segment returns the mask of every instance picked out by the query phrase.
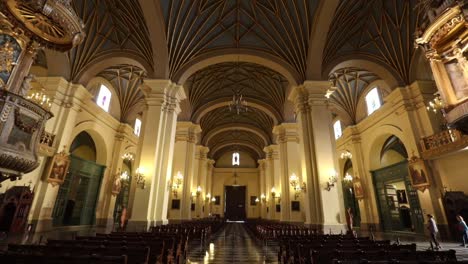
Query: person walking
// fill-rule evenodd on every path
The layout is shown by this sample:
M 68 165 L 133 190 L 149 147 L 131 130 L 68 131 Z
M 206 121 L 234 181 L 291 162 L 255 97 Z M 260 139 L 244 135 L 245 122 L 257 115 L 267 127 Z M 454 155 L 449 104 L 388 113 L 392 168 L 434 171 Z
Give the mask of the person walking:
M 456 218 L 458 222 L 458 229 L 460 232 L 462 236 L 462 245 L 460 246 L 466 247 L 466 245 L 468 242 L 468 227 L 463 218 L 461 215 L 457 215 Z
M 441 247 L 437 239 L 438 228 L 433 216 L 431 214 L 427 214 L 428 220 L 428 224 L 427 229 L 429 230 L 431 237 L 431 243 L 432 245 L 432 241 L 435 245 L 435 249 L 437 250 L 441 248 Z

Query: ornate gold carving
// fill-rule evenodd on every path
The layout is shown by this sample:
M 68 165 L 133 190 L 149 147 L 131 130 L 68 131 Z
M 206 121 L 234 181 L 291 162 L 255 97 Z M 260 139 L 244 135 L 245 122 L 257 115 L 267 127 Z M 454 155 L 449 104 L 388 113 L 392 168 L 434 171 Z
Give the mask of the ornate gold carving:
M 0 72 L 3 71 L 11 72 L 15 62 L 14 59 L 14 49 L 12 44 L 9 40 L 2 45 L 0 47 Z
M 449 129 L 441 132 L 428 137 L 423 138 L 420 143 L 421 145 L 423 158 L 428 159 L 435 158 L 443 155 L 449 153 L 459 150 L 468 146 L 468 136 L 464 135 L 459 131 L 454 129 Z

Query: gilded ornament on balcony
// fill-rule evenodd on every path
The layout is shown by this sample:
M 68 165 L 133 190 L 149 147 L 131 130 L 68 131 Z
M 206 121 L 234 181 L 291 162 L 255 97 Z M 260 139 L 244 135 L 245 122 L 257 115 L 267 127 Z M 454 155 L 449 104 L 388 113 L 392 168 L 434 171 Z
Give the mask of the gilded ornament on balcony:
M 13 46 L 11 42 L 7 41 L 2 45 L 0 47 L 0 72 L 6 71 L 7 72 L 11 72 L 12 69 L 14 64 L 14 50 Z

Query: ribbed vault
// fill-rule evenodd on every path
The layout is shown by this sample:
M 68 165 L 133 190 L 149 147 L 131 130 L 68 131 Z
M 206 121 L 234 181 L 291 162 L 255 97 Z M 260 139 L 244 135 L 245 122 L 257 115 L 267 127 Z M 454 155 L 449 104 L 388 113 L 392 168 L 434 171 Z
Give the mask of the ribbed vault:
M 342 0 L 339 5 L 336 12 L 331 26 L 329 32 L 323 58 L 324 69 L 330 69 L 336 62 L 341 60 L 362 57 L 384 64 L 389 69 L 390 69 L 402 84 L 408 84 L 411 82 L 410 77 L 410 68 L 415 54 L 414 43 L 414 34 L 421 22 L 422 16 L 417 0 L 354 0 L 352 1 Z
M 169 60 L 170 76 L 176 75 L 177 71 L 196 57 L 208 52 L 221 49 L 244 49 L 263 52 L 278 58 L 293 67 L 301 78 L 305 77 L 307 55 L 314 14 L 319 1 L 298 0 L 294 1 L 270 0 L 195 0 L 191 1 L 177 0 L 161 0 L 166 26 L 167 44 L 169 52 Z
M 140 89 L 140 85 L 141 85 L 145 76 L 145 71 L 135 66 L 129 65 L 118 65 L 113 67 L 110 67 L 98 74 L 98 76 L 105 78 L 111 83 L 117 95 L 119 101 L 121 116 L 120 115 L 121 122 L 132 124 L 137 113 L 143 110 L 144 106 L 144 96 Z
M 72 3 L 73 7 L 77 13 L 82 19 L 85 26 L 87 36 L 82 44 L 71 50 L 68 54 L 71 70 L 70 76 L 73 81 L 78 81 L 79 78 L 87 68 L 109 55 L 116 57 L 122 56 L 132 58 L 141 62 L 140 65 L 148 65 L 153 68 L 153 53 L 147 27 L 138 0 L 74 0 Z
M 346 68 L 340 69 L 332 73 L 329 77 L 334 84 L 336 88 L 335 92 L 329 98 L 330 103 L 341 110 L 340 113 L 347 114 L 353 125 L 356 124 L 356 116 L 358 107 L 358 103 L 363 93 L 370 83 L 380 78 L 378 76 L 371 72 L 357 68 L 349 67 L 351 68 Z
M 184 85 L 188 91 L 188 98 L 194 114 L 197 111 L 212 102 L 221 99 L 221 101 L 228 101 L 232 99 L 233 91 L 239 91 L 247 100 L 251 99 L 272 107 L 276 113 L 282 114 L 288 83 L 284 77 L 278 73 L 261 65 L 251 63 L 235 62 L 227 62 L 210 66 L 197 72 L 189 78 Z

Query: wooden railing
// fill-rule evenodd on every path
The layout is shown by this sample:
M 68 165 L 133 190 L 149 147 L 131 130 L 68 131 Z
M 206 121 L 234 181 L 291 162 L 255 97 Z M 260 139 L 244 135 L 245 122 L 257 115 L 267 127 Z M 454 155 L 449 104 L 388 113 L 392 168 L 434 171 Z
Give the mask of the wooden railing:
M 448 129 L 436 134 L 423 138 L 421 141 L 422 152 L 423 158 L 434 158 L 451 152 L 456 151 L 468 146 L 468 136 L 464 135 L 459 131 L 454 129 Z

